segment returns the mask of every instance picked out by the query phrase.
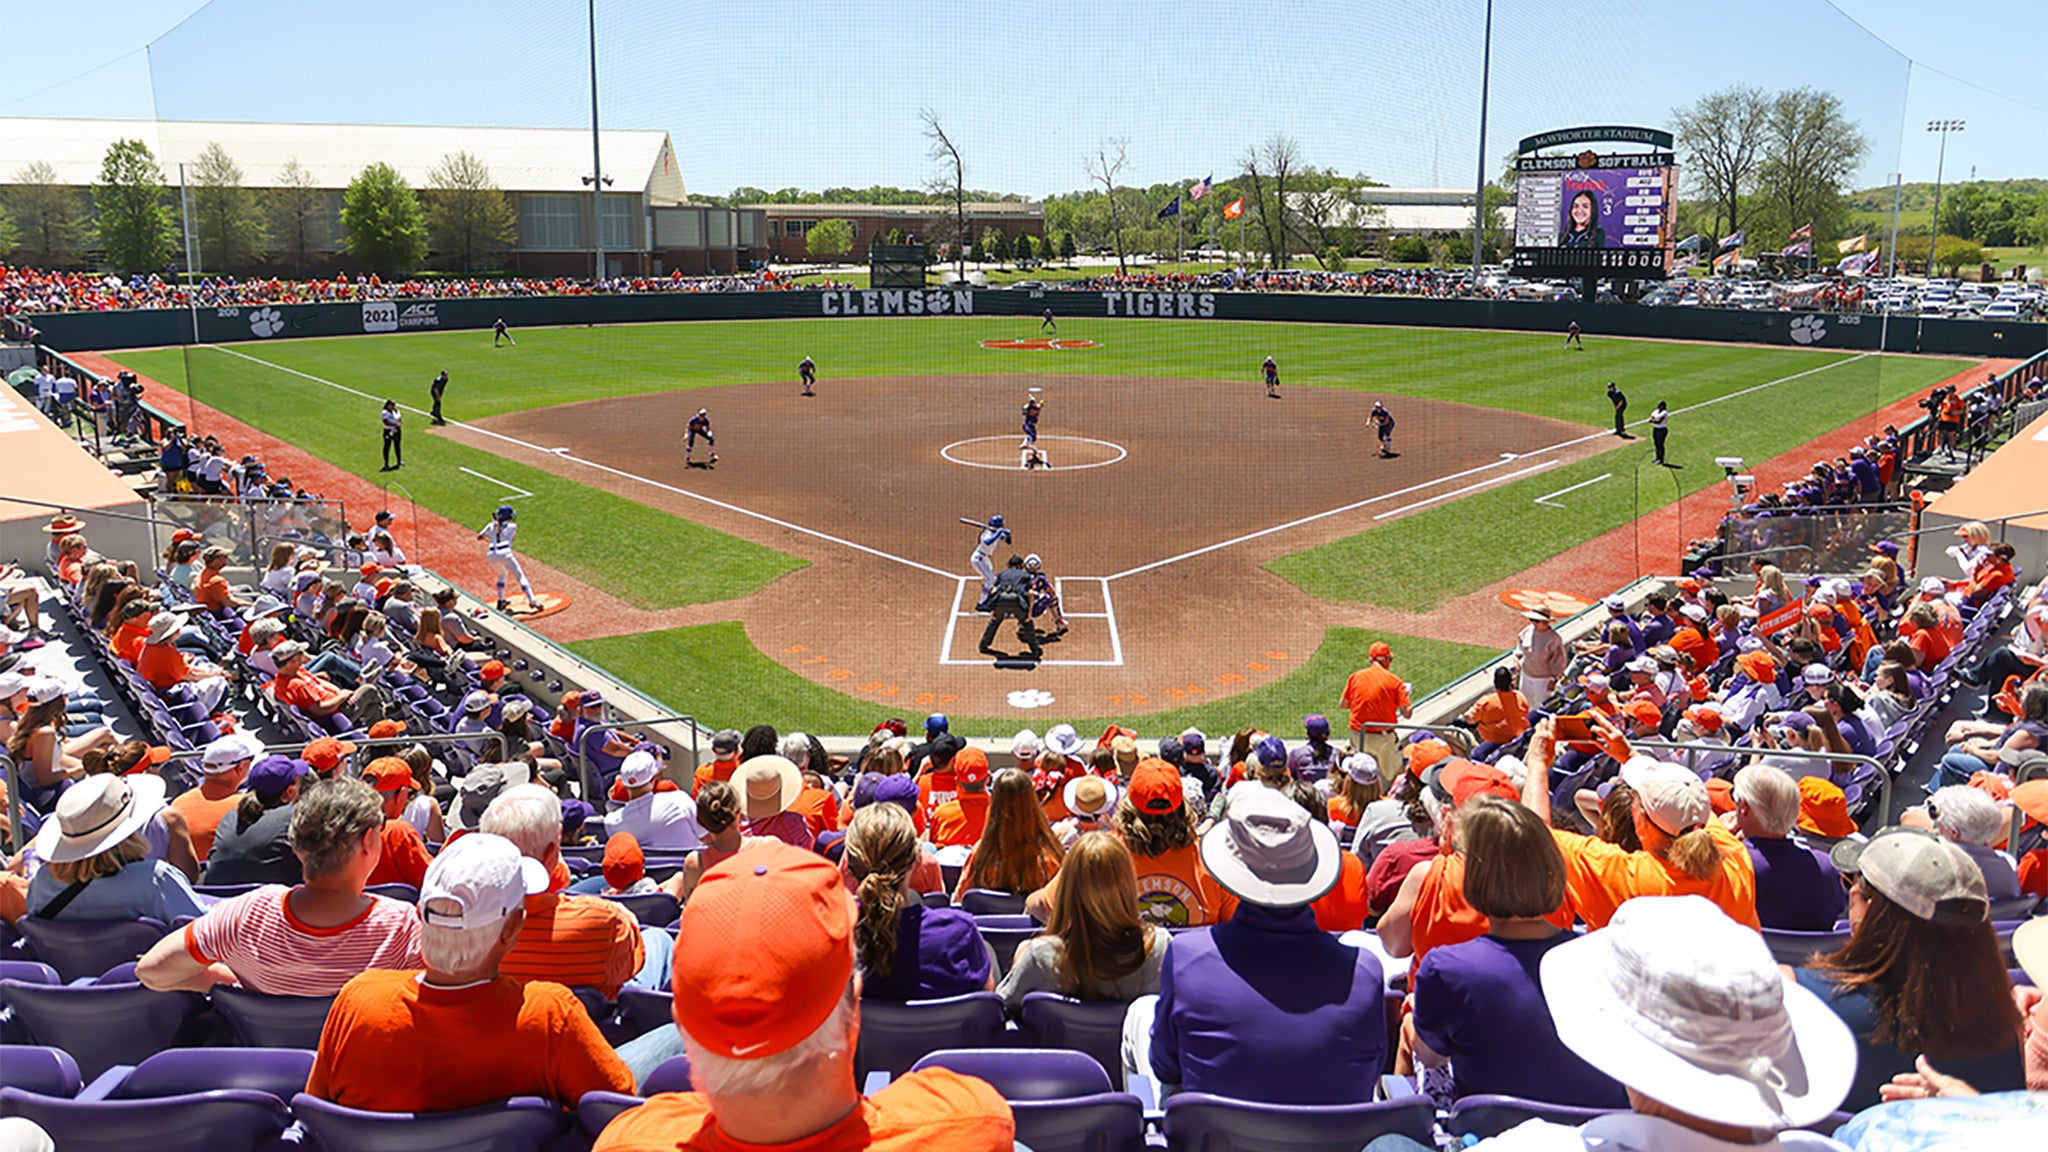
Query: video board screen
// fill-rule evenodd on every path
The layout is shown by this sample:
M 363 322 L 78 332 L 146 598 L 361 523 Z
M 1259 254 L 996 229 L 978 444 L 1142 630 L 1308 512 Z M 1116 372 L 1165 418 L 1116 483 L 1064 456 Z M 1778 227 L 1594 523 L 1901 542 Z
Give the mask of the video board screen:
M 1583 153 L 1576 156 L 1524 158 L 1518 162 L 1515 259 L 1517 272 L 1541 275 L 1597 275 L 1656 280 L 1669 274 L 1672 254 L 1673 164 L 1669 153 L 1602 155 Z

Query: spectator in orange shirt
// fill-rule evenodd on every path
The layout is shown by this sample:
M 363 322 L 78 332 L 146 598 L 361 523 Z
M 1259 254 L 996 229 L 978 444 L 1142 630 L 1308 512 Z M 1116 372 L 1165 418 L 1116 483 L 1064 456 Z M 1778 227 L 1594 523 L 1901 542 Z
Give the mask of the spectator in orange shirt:
M 209 857 L 220 821 L 237 808 L 241 797 L 241 788 L 260 746 L 244 734 L 230 734 L 212 741 L 202 753 L 200 784 L 171 800 L 171 807 L 185 817 L 198 861 L 204 863 Z
M 1369 665 L 1351 674 L 1345 686 L 1341 702 L 1349 712 L 1353 749 L 1371 754 L 1380 767 L 1384 783 L 1391 784 L 1400 769 L 1399 740 L 1390 725 L 1413 714 L 1409 689 L 1391 670 L 1393 655 L 1389 644 L 1376 641 L 1369 648 Z
M 1336 884 L 1325 894 L 1310 904 L 1317 926 L 1326 932 L 1342 932 L 1363 928 L 1370 913 L 1366 893 L 1367 867 L 1354 853 L 1339 851 L 1340 873 Z M 1320 824 L 1329 825 L 1327 804 L 1315 786 L 1303 780 L 1293 780 L 1281 790 Z
M 823 774 L 830 764 L 815 764 L 811 738 L 803 732 L 793 732 L 781 739 L 778 749 L 779 754 L 797 766 L 803 785 L 790 809 L 803 817 L 813 837 L 839 827 L 839 797 L 825 783 Z
M 740 764 L 741 735 L 737 730 L 728 728 L 719 731 L 713 736 L 712 743 L 713 759 L 711 763 L 697 766 L 691 791 L 694 796 L 705 784 L 713 780 L 730 781 Z
M 205 549 L 201 556 L 202 567 L 194 583 L 194 600 L 211 612 L 218 613 L 226 609 L 242 609 L 252 602 L 234 594 L 223 572 L 230 557 L 225 549 L 216 546 Z
M 2033 829 L 2037 834 L 2042 826 L 2048 826 L 2048 754 L 2030 750 L 2014 755 L 2013 760 L 2028 767 L 2018 767 L 2020 783 L 2013 788 L 2010 797 L 2013 807 L 2024 814 L 2026 826 L 2022 832 Z M 2017 863 L 2017 874 L 2022 893 L 2038 897 L 2048 897 L 2048 844 L 2023 853 Z
M 986 756 L 979 748 L 964 748 L 953 757 L 950 767 L 959 792 L 954 799 L 939 805 L 932 814 L 929 839 L 936 848 L 974 845 L 980 838 L 988 818 L 990 800 L 987 793 L 989 766 Z
M 382 857 L 367 881 L 368 885 L 400 883 L 420 888 L 432 862 L 419 831 L 402 817 L 407 806 L 418 792 L 411 766 L 402 758 L 386 756 L 371 761 L 363 770 L 362 779 L 378 792 L 385 820 L 381 831 Z
M 1163 761 L 1153 758 L 1142 761 L 1131 776 L 1130 786 L 1116 812 L 1116 828 L 1134 856 L 1141 914 L 1147 923 L 1170 928 L 1197 927 L 1223 922 L 1231 917 L 1238 902 L 1211 877 L 1199 856 L 1196 831 L 1180 775 Z M 1027 898 L 1025 911 L 1042 922 L 1047 919 L 1059 884 L 1056 876 L 1051 884 Z
M 596 1152 L 690 1152 L 737 1148 L 869 1149 L 878 1152 L 1010 1152 L 1016 1133 L 1008 1104 L 985 1083 L 940 1068 L 908 1073 L 871 1098 L 861 1096 L 854 1074 L 862 983 L 854 964 L 855 906 L 832 866 L 813 854 L 775 844 L 747 850 L 711 871 L 685 910 L 674 974 L 675 1015 L 696 1091 L 655 1097 L 616 1119 L 598 1139 Z
M 1506 666 L 1496 667 L 1493 678 L 1494 692 L 1481 698 L 1464 714 L 1463 719 L 1472 725 L 1480 741 L 1470 754 L 1472 759 L 1486 761 L 1502 746 L 1514 740 L 1528 729 L 1530 704 L 1526 697 L 1514 689 L 1515 673 Z
M 501 837 L 479 833 L 450 844 L 423 879 L 420 909 L 423 971 L 368 971 L 344 985 L 327 1017 L 306 1092 L 346 1107 L 377 1112 L 449 1111 L 515 1096 L 542 1096 L 570 1109 L 589 1091 L 631 1092 L 635 1082 L 572 993 L 553 981 L 520 982 L 502 972 L 503 961 L 518 947 L 525 923 L 524 901 L 547 891 L 547 870 Z
M 161 611 L 150 618 L 148 636 L 135 661 L 136 672 L 160 692 L 166 692 L 178 684 L 185 684 L 206 713 L 214 713 L 230 686 L 224 670 L 211 664 L 191 661 L 176 644 L 188 621 L 185 615 Z
M 146 598 L 130 599 L 114 613 L 115 619 L 109 630 L 109 645 L 116 657 L 133 665 L 138 661 L 150 633 L 150 620 L 157 613 L 154 603 Z
M 953 768 L 954 758 L 966 747 L 963 738 L 942 731 L 931 739 L 924 756 L 926 767 L 916 776 L 920 799 L 913 814 L 915 826 L 920 833 L 929 835 L 932 818 L 938 808 L 956 799 L 960 789 Z
M 673 940 L 662 928 L 644 930 L 622 905 L 600 897 L 565 894 L 568 873 L 561 865 L 561 800 L 542 785 L 522 783 L 504 790 L 483 813 L 477 830 L 505 837 L 546 868 L 552 879 L 550 889 L 525 898 L 526 925 L 501 963 L 501 972 L 517 981 L 541 980 L 597 989 L 606 999 L 614 999 L 626 982 L 660 990 L 666 985 Z

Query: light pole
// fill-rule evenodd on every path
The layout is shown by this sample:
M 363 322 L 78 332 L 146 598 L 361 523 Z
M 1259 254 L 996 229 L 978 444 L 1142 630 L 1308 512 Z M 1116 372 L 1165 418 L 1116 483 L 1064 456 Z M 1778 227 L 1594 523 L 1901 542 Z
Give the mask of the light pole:
M 583 179 L 593 190 L 592 214 L 592 234 L 594 253 L 594 282 L 605 280 L 605 255 L 602 234 L 602 201 L 603 187 L 611 182 L 602 172 L 599 126 L 597 56 L 597 42 L 595 24 L 595 0 L 588 0 L 588 14 L 593 168 L 592 175 Z
M 1486 139 L 1490 77 L 1490 50 L 1493 0 L 1486 0 L 1486 9 L 1482 56 L 1482 81 L 1477 170 L 1474 207 L 1475 213 L 1472 250 L 1473 292 L 1477 293 L 1483 257 L 1482 241 L 1485 218 L 1484 196 L 1488 163 Z
M 1928 121 L 1926 130 L 1931 133 L 1938 133 L 1940 137 L 1933 216 L 1930 223 L 1930 246 L 1927 269 L 1927 276 L 1932 279 L 1935 266 L 1935 244 L 1939 234 L 1939 212 L 1943 168 L 1945 161 L 1946 136 L 1952 132 L 1959 132 L 1965 130 L 1965 121 L 1961 119 L 1937 119 Z

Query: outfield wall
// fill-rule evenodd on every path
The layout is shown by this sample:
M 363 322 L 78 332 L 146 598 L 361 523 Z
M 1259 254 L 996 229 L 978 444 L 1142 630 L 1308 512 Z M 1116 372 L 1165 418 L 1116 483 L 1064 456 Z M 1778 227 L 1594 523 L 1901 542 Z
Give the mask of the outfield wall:
M 44 345 L 64 352 L 187 344 L 195 342 L 224 343 L 414 331 L 488 329 L 501 317 L 514 328 L 679 321 L 941 315 L 1035 316 L 1050 307 L 1057 318 L 1094 317 L 1303 322 L 1561 333 L 1575 319 L 1586 335 L 1769 344 L 1874 351 L 1886 326 L 1876 315 L 1811 313 L 1333 294 L 969 289 L 928 289 L 921 291 L 872 290 L 682 293 L 368 302 L 35 315 Z M 1888 351 L 2023 359 L 2048 349 L 2048 324 L 1902 317 L 1891 319 L 1885 344 Z

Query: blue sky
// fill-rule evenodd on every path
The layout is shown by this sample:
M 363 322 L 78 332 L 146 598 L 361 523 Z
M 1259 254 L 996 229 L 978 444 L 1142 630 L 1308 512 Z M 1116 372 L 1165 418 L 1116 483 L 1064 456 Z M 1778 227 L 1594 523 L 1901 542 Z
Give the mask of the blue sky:
M 1154 0 L 1022 0 L 1006 4 L 872 0 L 598 0 L 602 109 L 607 125 L 670 130 L 691 189 L 920 183 L 933 169 L 918 129 L 918 107 L 932 106 L 962 146 L 972 186 L 1037 195 L 1084 185 L 1084 160 L 1105 137 L 1129 137 L 1131 183 L 1189 179 L 1230 170 L 1245 146 L 1280 130 L 1296 138 L 1307 161 L 1401 185 L 1469 185 L 1474 177 L 1482 0 Z M 1947 178 L 2048 176 L 2047 2 L 2002 0 L 1935 6 L 1921 0 L 1614 1 L 1577 10 L 1550 0 L 1497 0 L 1488 154 L 1498 160 L 1520 136 L 1554 126 L 1607 122 L 1663 124 L 1673 106 L 1730 83 L 1828 88 L 1843 96 L 1871 144 L 1859 182 L 1933 179 L 1936 147 L 1923 124 L 1936 115 L 1969 121 L 1948 148 Z M 10 12 L 10 40 L 40 46 L 0 98 L 0 114 L 395 123 L 588 124 L 584 5 L 576 0 L 355 0 L 347 5 L 250 0 L 88 0 Z

